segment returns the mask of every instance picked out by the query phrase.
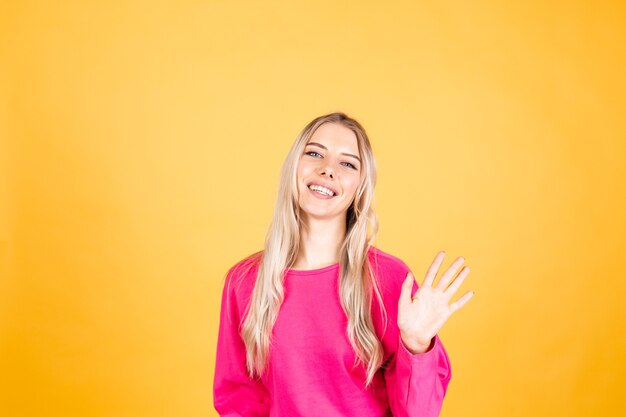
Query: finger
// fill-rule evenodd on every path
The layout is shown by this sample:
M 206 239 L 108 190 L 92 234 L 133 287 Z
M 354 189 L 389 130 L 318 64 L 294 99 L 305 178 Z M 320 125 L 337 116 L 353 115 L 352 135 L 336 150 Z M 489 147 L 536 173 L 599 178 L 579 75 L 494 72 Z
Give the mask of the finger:
M 466 267 L 462 269 L 460 273 L 454 280 L 450 285 L 444 292 L 448 297 L 448 299 L 452 297 L 452 296 L 458 289 L 470 271 L 470 268 L 466 266 Z
M 452 277 L 455 275 L 459 267 L 462 265 L 465 260 L 461 255 L 453 262 L 442 276 L 440 280 L 437 285 L 437 288 L 441 290 L 445 290 Z
M 453 313 L 462 307 L 471 299 L 474 294 L 474 292 L 473 291 L 469 291 L 462 296 L 462 297 L 452 304 L 450 305 L 451 313 Z
M 399 302 L 400 305 L 407 303 L 412 303 L 411 290 L 415 281 L 413 276 L 409 270 L 406 276 L 404 281 L 402 284 Z
M 433 262 L 427 271 L 425 278 L 421 285 L 431 287 L 435 277 L 445 256 L 445 251 L 441 250 L 436 256 Z

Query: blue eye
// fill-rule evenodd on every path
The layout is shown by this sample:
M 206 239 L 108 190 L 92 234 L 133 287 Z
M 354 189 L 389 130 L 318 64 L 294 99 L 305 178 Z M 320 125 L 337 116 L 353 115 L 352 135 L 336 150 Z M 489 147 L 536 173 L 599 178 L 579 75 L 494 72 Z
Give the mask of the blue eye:
M 314 154 L 317 155 L 321 157 L 322 155 L 315 151 L 309 151 L 304 153 L 306 154 L 304 155 L 315 156 L 310 154 Z M 349 162 L 343 162 L 348 165 L 345 166 L 348 166 L 355 170 L 358 170 L 358 168 L 351 163 Z

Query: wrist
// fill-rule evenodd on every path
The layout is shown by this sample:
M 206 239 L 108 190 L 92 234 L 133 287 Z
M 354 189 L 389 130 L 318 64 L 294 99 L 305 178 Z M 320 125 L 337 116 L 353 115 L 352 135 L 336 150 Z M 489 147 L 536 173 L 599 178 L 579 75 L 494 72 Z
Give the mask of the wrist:
M 409 339 L 408 340 L 401 336 L 401 341 L 409 352 L 413 354 L 419 354 L 424 353 L 430 350 L 434 344 L 434 337 L 430 339 L 427 343 L 421 343 L 417 341 Z

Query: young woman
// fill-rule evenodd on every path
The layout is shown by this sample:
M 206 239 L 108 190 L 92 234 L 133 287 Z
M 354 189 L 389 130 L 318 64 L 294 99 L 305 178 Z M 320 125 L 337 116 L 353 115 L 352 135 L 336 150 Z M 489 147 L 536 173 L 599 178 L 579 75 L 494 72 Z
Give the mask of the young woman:
M 358 122 L 343 113 L 332 113 L 315 118 L 301 131 L 284 161 L 274 216 L 265 240 L 264 249 L 236 263 L 227 273 L 223 291 L 214 378 L 214 405 L 220 416 L 287 416 L 425 417 L 438 415 L 451 377 L 450 360 L 437 333 L 452 313 L 464 305 L 474 293 L 470 291 L 453 303 L 448 303 L 469 272 L 467 266 L 453 279 L 464 260 L 461 256 L 449 267 L 434 287 L 433 282 L 444 257 L 444 251 L 438 253 L 419 288 L 406 263 L 372 245 L 378 228 L 373 202 L 376 173 L 375 162 L 367 134 Z

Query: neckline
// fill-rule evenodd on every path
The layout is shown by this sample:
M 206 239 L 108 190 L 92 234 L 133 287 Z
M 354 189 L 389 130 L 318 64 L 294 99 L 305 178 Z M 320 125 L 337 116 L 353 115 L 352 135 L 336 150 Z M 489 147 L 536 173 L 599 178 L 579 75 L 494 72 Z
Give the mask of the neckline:
M 310 275 L 317 274 L 329 271 L 339 267 L 340 263 L 338 261 L 337 263 L 331 264 L 324 267 L 314 269 L 306 270 L 300 270 L 287 268 L 285 272 L 294 275 Z

